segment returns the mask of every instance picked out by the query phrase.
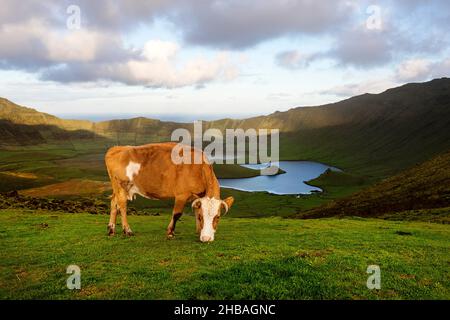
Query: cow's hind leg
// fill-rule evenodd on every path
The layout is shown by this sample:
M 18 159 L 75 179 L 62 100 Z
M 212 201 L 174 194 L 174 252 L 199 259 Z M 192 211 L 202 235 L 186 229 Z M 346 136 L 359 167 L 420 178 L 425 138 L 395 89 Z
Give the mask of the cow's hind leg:
M 182 215 L 184 207 L 186 203 L 187 199 L 187 197 L 178 197 L 180 198 L 175 198 L 175 203 L 174 205 L 172 217 L 167 229 L 167 238 L 170 239 L 174 237 L 174 234 L 176 223 Z
M 121 221 L 122 225 L 123 233 L 128 236 L 132 236 L 134 234 L 133 233 L 128 223 L 127 218 L 127 194 L 125 190 L 121 189 L 117 199 L 117 202 L 121 216 Z
M 115 193 L 113 193 L 111 201 L 111 207 L 110 218 L 107 229 L 108 229 L 108 235 L 113 235 L 115 234 L 115 230 L 117 211 L 117 202 L 116 198 Z

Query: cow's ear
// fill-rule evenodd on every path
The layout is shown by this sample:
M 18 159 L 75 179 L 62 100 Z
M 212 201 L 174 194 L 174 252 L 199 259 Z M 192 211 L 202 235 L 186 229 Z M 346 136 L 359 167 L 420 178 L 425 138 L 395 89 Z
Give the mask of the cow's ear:
M 197 199 L 193 201 L 191 206 L 193 207 L 191 208 L 199 209 L 201 206 L 201 201 L 198 197 Z
M 232 208 L 231 207 L 234 202 L 234 198 L 231 196 L 229 197 L 228 197 L 224 200 L 228 206 L 228 208 Z
M 231 197 L 228 197 L 224 200 L 223 201 L 226 205 L 227 209 L 226 207 L 226 213 L 229 210 L 234 202 L 234 198 L 230 196 Z

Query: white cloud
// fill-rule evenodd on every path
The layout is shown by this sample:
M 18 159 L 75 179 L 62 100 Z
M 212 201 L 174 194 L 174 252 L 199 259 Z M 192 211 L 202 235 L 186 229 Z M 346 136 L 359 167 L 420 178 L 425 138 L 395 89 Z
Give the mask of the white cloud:
M 206 83 L 216 80 L 228 81 L 237 77 L 239 73 L 238 67 L 232 61 L 229 53 L 222 52 L 211 58 L 200 57 L 191 59 L 180 65 L 179 60 L 181 49 L 177 43 L 158 40 L 151 40 L 144 45 L 139 55 L 133 56 L 122 62 L 116 63 L 104 63 L 98 62 L 94 64 L 76 65 L 68 64 L 62 68 L 54 68 L 47 71 L 44 75 L 44 79 L 65 82 L 82 82 L 103 80 L 122 83 L 129 85 L 140 85 L 150 87 L 174 88 L 193 85 L 202 86 Z
M 211 58 L 200 57 L 186 61 L 183 65 L 179 65 L 179 58 L 183 56 L 181 48 L 177 43 L 159 40 L 151 40 L 147 42 L 139 49 L 128 49 L 117 34 L 110 34 L 92 29 L 83 29 L 74 31 L 54 29 L 41 19 L 32 19 L 25 23 L 17 24 L 5 24 L 0 27 L 0 65 L 9 69 L 19 69 L 28 71 L 37 72 L 42 79 L 60 82 L 92 82 L 107 81 L 124 83 L 130 85 L 137 85 L 172 88 L 193 85 L 201 86 L 208 82 L 219 79 L 227 81 L 236 78 L 239 72 L 237 66 L 232 63 L 230 54 L 222 52 Z
M 413 81 L 425 78 L 429 75 L 430 71 L 431 63 L 429 60 L 423 59 L 411 59 L 399 64 L 401 65 L 397 68 L 396 75 L 397 79 L 404 81 Z
M 48 52 L 48 59 L 55 62 L 79 61 L 84 62 L 92 61 L 96 58 L 100 44 L 105 42 L 101 35 L 96 33 L 82 30 L 71 32 L 66 34 L 60 35 L 54 33 L 50 33 L 43 37 L 43 42 Z
M 432 61 L 429 59 L 413 59 L 407 60 L 400 64 L 396 71 L 396 78 L 401 81 L 407 82 L 414 81 L 424 81 L 429 79 L 442 77 L 449 76 L 450 72 L 450 58 L 448 58 L 438 61 Z
M 139 60 L 132 60 L 126 63 L 123 70 L 121 67 L 116 70 L 116 75 L 111 77 L 111 80 L 117 80 L 127 83 L 137 83 L 152 87 L 167 87 L 171 88 L 192 85 L 199 85 L 216 79 L 231 80 L 237 76 L 237 67 L 231 64 L 228 53 L 221 53 L 212 59 L 198 58 L 187 61 L 183 66 L 176 68 L 176 62 L 178 45 L 170 42 L 156 41 L 151 41 L 146 44 L 142 56 L 145 59 Z
M 145 44 L 142 52 L 142 56 L 149 60 L 168 60 L 172 58 L 176 55 L 179 50 L 179 46 L 174 42 L 158 40 L 151 40 Z

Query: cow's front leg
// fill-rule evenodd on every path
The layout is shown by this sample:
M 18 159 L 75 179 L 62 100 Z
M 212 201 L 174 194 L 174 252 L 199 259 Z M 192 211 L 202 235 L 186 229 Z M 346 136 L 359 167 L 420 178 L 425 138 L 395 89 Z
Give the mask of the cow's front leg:
M 167 238 L 170 239 L 174 237 L 174 234 L 176 223 L 182 215 L 185 204 L 187 200 L 188 199 L 184 197 L 182 198 L 176 198 L 175 201 L 172 217 L 167 229 Z

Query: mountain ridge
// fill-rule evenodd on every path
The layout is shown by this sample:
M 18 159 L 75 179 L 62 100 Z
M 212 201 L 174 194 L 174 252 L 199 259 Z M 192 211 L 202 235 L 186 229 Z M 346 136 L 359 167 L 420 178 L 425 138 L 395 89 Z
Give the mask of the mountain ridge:
M 391 96 L 408 89 L 422 89 L 437 84 L 445 86 L 447 91 L 447 96 L 450 100 L 450 78 L 441 78 L 439 79 L 434 79 L 428 82 L 418 83 L 408 83 L 395 88 L 391 88 L 377 94 L 365 93 L 335 102 L 316 106 L 308 106 L 294 107 L 284 111 L 276 111 L 267 115 L 261 115 L 242 119 L 230 118 L 225 118 L 203 122 L 210 124 L 220 124 L 224 123 L 236 125 L 241 124 L 246 127 L 246 122 L 262 121 L 275 118 L 285 121 L 286 115 L 315 112 L 335 112 L 335 108 L 341 109 L 343 105 L 352 104 L 351 111 L 360 108 L 362 102 L 371 102 L 379 97 L 389 95 Z M 131 122 L 148 121 L 150 125 L 166 123 L 168 124 L 189 125 L 192 122 L 186 122 L 164 121 L 154 118 L 139 116 L 127 119 L 114 119 L 97 121 L 70 119 L 63 119 L 45 112 L 38 111 L 37 109 L 19 105 L 5 98 L 0 97 L 0 119 L 9 120 L 15 123 L 22 124 L 60 124 L 63 128 L 88 129 L 95 131 L 95 127 L 105 127 L 105 123 L 116 122 Z M 15 111 L 29 119 L 25 120 L 21 117 L 8 117 L 7 111 Z M 343 116 L 333 113 L 330 115 L 335 116 L 340 119 L 326 124 L 330 126 L 341 123 Z M 281 122 L 279 126 L 285 129 L 281 131 L 286 131 L 296 130 L 299 128 L 298 124 L 292 128 L 288 126 L 288 130 Z M 307 118 L 314 121 L 306 127 L 316 127 L 318 120 Z M 30 123 L 30 115 L 33 120 L 41 119 L 41 122 L 36 121 Z M 400 98 L 405 100 L 405 95 Z M 346 117 L 347 121 L 350 118 Z M 355 101 L 357 105 L 354 105 Z
M 280 129 L 280 155 L 283 160 L 312 160 L 326 163 L 359 173 L 384 177 L 450 149 L 450 79 L 443 78 L 421 83 L 412 83 L 389 89 L 379 94 L 364 94 L 321 106 L 297 107 L 286 111 L 242 119 L 222 119 L 203 122 L 203 129 L 216 128 L 223 132 L 226 128 Z M 142 144 L 152 142 L 170 140 L 171 133 L 178 128 L 193 129 L 192 123 L 186 123 L 163 121 L 142 117 L 95 122 L 84 120 L 65 120 L 28 108 L 19 106 L 3 98 L 0 102 L 0 118 L 3 123 L 0 127 L 0 134 L 8 139 L 0 138 L 0 144 L 30 144 L 71 139 L 103 139 L 115 144 Z M 50 130 L 42 125 L 53 126 Z M 34 136 L 40 137 L 37 141 Z

